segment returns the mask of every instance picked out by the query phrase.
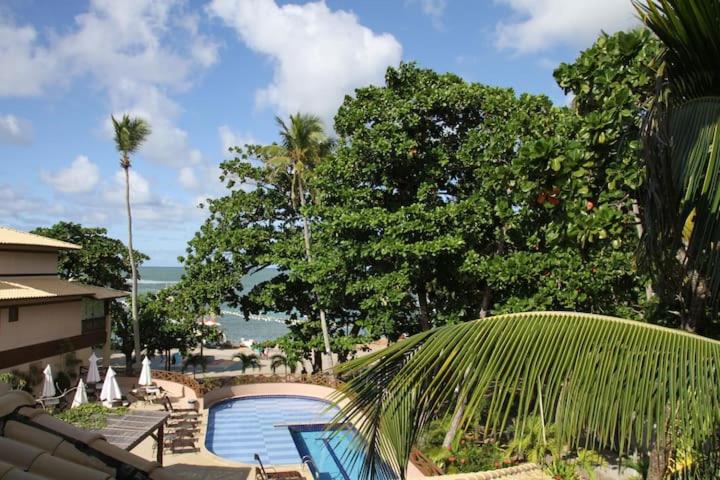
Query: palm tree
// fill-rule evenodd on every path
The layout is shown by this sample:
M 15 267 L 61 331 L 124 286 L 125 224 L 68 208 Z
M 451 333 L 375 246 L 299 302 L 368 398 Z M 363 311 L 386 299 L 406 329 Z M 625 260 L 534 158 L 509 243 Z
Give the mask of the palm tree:
M 239 352 L 233 356 L 233 360 L 240 363 L 241 370 L 243 374 L 245 373 L 247 368 L 251 368 L 253 369 L 260 368 L 259 360 L 256 354 L 248 354 Z
M 289 356 L 278 354 L 271 356 L 271 362 L 270 367 L 273 373 L 275 373 L 277 368 L 284 367 L 285 371 L 285 375 L 287 376 L 289 372 L 294 374 L 297 369 L 298 361 L 297 357 L 291 355 Z
M 141 349 L 139 324 L 137 306 L 137 267 L 134 256 L 132 229 L 132 220 L 130 200 L 130 187 L 129 170 L 131 166 L 130 155 L 136 151 L 151 132 L 149 125 L 142 118 L 131 118 L 124 114 L 120 121 L 111 116 L 115 134 L 114 138 L 117 150 L 121 153 L 120 164 L 125 174 L 125 197 L 128 221 L 128 258 L 130 263 L 132 280 L 131 293 L 131 307 L 136 365 L 140 363 L 140 353 Z
M 431 417 L 461 412 L 462 429 L 482 412 L 489 432 L 503 432 L 514 408 L 519 419 L 535 414 L 552 427 L 559 442 L 579 447 L 581 441 L 626 452 L 632 442 L 652 451 L 647 479 L 662 479 L 667 470 L 667 455 L 678 432 L 697 447 L 711 437 L 718 427 L 720 343 L 680 331 L 618 319 L 582 314 L 546 312 L 508 315 L 429 330 L 380 352 L 353 361 L 337 369 L 351 378 L 344 388 L 350 400 L 342 415 L 365 417 L 358 428 L 367 441 L 363 477 L 374 477 L 388 468 L 382 457 L 402 476 L 417 435 Z M 648 168 L 648 199 L 644 208 L 644 254 L 658 284 L 654 290 L 670 299 L 689 289 L 682 321 L 687 330 L 699 330 L 708 307 L 717 312 L 720 302 L 720 71 L 720 0 L 648 0 L 646 5 L 633 0 L 641 18 L 665 45 L 659 64 L 658 93 L 644 119 L 644 141 Z
M 300 203 L 303 226 L 303 234 L 306 258 L 309 262 L 312 258 L 311 247 L 311 231 L 308 219 L 304 211 L 306 205 L 307 187 L 308 178 L 312 175 L 313 170 L 329 153 L 332 147 L 332 143 L 325 134 L 321 120 L 317 116 L 298 113 L 290 116 L 289 124 L 277 116 L 276 121 L 280 129 L 281 144 L 275 144 L 265 147 L 261 150 L 264 155 L 269 166 L 279 172 L 291 172 L 291 200 L 293 207 Z M 329 333 L 327 325 L 325 309 L 321 307 L 319 313 L 325 351 L 332 367 L 333 361 Z
M 644 229 L 644 253 L 655 279 L 655 290 L 670 303 L 681 293 L 680 317 L 683 327 L 692 331 L 702 332 L 707 319 L 706 308 L 717 312 L 720 305 L 720 251 L 717 247 L 720 237 L 720 69 L 720 32 L 717 27 L 720 17 L 720 3 L 716 0 L 649 0 L 646 5 L 634 0 L 636 8 L 645 24 L 653 31 L 664 45 L 658 67 L 659 74 L 656 95 L 644 122 L 645 157 L 648 168 Z
M 367 479 L 389 474 L 388 467 L 402 476 L 419 433 L 431 419 L 453 414 L 460 405 L 465 405 L 461 431 L 465 431 L 474 419 L 483 418 L 485 430 L 495 435 L 505 431 L 513 417 L 521 421 L 537 415 L 558 444 L 586 448 L 586 442 L 600 448 L 611 448 L 627 454 L 629 448 L 670 445 L 677 431 L 698 447 L 714 433 L 720 419 L 720 342 L 678 330 L 604 316 L 566 312 L 533 312 L 504 315 L 428 330 L 382 350 L 338 366 L 337 371 L 349 379 L 339 394 L 349 400 L 338 418 L 365 418 L 355 426 L 366 441 L 362 476 Z M 663 478 L 661 472 L 648 478 Z
M 181 370 L 183 374 L 188 368 L 192 367 L 193 371 L 193 377 L 195 377 L 197 368 L 199 367 L 202 369 L 203 373 L 206 372 L 207 366 L 207 358 L 202 355 L 198 354 L 189 354 L 183 363 Z

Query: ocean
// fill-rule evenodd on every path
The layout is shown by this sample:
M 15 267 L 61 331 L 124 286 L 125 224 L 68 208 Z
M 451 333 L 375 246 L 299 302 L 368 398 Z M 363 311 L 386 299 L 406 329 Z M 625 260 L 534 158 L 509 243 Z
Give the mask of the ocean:
M 283 320 L 284 316 L 280 314 L 266 314 L 267 319 L 260 320 L 256 319 L 245 320 L 238 310 L 223 306 L 222 308 L 223 314 L 220 319 L 221 327 L 228 339 L 234 343 L 238 343 L 242 339 L 252 339 L 259 341 L 273 339 L 283 335 L 289 331 Z M 139 293 L 154 291 L 176 284 L 182 275 L 183 267 L 159 267 L 141 266 L 139 270 L 140 278 L 138 289 Z M 248 289 L 258 283 L 266 280 L 275 275 L 272 269 L 266 269 L 251 275 L 244 277 L 242 281 L 244 288 Z

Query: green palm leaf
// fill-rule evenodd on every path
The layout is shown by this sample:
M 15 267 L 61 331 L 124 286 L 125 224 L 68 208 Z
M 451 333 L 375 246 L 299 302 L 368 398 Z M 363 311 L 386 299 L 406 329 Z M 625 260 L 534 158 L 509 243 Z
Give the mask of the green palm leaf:
M 431 418 L 453 412 L 458 398 L 465 398 L 467 403 L 461 428 L 467 428 L 472 419 L 483 418 L 487 432 L 494 434 L 505 431 L 513 417 L 523 418 L 540 414 L 541 399 L 545 423 L 553 428 L 556 440 L 562 445 L 607 447 L 626 452 L 630 444 L 648 447 L 653 441 L 665 442 L 666 425 L 674 425 L 697 444 L 707 437 L 720 416 L 720 391 L 718 374 L 720 365 L 720 342 L 676 330 L 604 316 L 563 312 L 535 312 L 497 316 L 472 322 L 442 327 L 417 335 L 383 350 L 341 365 L 337 370 L 349 378 L 341 393 L 350 400 L 343 410 L 343 418 L 351 418 L 363 438 L 365 459 L 362 472 L 366 479 L 378 476 L 386 464 L 402 475 L 419 432 Z

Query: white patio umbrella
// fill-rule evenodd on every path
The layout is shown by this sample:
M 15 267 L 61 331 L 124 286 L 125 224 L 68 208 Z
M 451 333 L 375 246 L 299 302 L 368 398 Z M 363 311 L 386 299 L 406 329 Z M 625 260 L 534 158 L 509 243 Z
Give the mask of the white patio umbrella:
M 77 407 L 88 402 L 87 394 L 84 382 L 80 378 L 76 392 L 71 405 L 71 409 Z
M 100 395 L 100 399 L 107 405 L 112 405 L 112 402 L 116 401 L 121 399 L 121 392 L 119 386 L 115 377 L 116 375 L 114 371 L 111 367 L 108 367 L 107 373 L 104 381 L 102 390 Z
M 139 385 L 143 386 L 147 386 L 152 384 L 152 375 L 150 366 L 151 362 L 146 355 L 142 363 L 142 367 L 140 376 L 138 382 Z
M 90 384 L 94 384 L 101 381 L 101 379 L 98 368 L 97 363 L 99 359 L 93 352 L 88 360 L 89 364 L 88 365 L 88 370 L 86 378 L 86 383 Z
M 48 364 L 43 372 L 44 378 L 42 389 L 42 398 L 54 397 L 56 394 L 56 390 L 54 384 L 51 366 Z

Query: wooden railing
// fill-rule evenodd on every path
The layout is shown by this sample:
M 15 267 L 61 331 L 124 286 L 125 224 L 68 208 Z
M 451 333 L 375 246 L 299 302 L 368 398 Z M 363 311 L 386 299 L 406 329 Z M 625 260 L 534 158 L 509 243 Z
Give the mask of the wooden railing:
M 413 448 L 410 455 L 410 460 L 413 464 L 423 475 L 428 476 L 432 476 L 443 475 L 444 473 L 432 460 L 419 450 L 417 448 Z
M 206 391 L 203 385 L 191 376 L 182 373 L 163 370 L 152 370 L 152 375 L 153 379 L 169 381 L 180 384 L 191 389 L 199 399 Z

